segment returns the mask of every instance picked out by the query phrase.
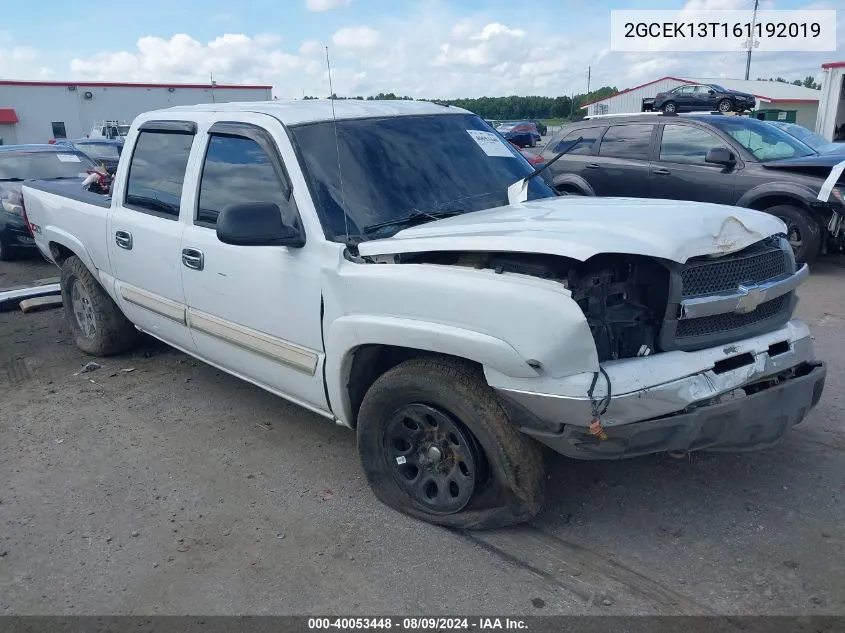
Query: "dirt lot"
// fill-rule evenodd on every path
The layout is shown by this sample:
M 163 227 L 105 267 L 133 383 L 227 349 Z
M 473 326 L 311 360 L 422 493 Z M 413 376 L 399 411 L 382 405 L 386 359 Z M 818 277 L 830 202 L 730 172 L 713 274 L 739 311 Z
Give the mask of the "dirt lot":
M 411 520 L 378 504 L 361 477 L 353 433 L 152 341 L 134 354 L 105 360 L 98 371 L 75 375 L 88 359 L 71 344 L 60 311 L 0 314 L 0 614 L 366 614 L 381 613 L 614 614 L 618 613 L 845 614 L 845 431 L 842 424 L 843 358 L 845 354 L 845 270 L 839 261 L 818 264 L 803 291 L 798 313 L 813 324 L 818 354 L 830 364 L 827 389 L 819 407 L 774 449 L 750 454 L 697 454 L 681 461 L 662 456 L 615 463 L 581 463 L 550 456 L 548 509 L 533 525 L 513 530 L 472 534 L 444 530 Z M 55 269 L 36 263 L 0 263 L 0 286 L 55 275 Z

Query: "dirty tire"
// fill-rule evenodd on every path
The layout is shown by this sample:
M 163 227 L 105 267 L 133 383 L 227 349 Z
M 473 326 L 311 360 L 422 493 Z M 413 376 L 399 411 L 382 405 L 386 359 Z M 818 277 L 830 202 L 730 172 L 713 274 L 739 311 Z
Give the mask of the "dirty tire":
M 523 434 L 511 423 L 492 390 L 486 383 L 480 368 L 464 361 L 442 357 L 409 359 L 380 376 L 366 393 L 359 411 L 357 429 L 359 453 L 366 476 L 375 494 L 383 503 L 413 517 L 447 527 L 471 529 L 487 529 L 517 524 L 531 519 L 541 510 L 544 497 L 544 472 L 543 455 L 539 444 Z M 464 508 L 452 514 L 432 512 L 397 484 L 388 465 L 384 434 L 395 411 L 412 403 L 423 403 L 444 411 L 459 422 L 475 438 L 486 466 L 482 479 L 476 482 L 472 497 Z
M 722 113 L 726 113 L 730 112 L 734 110 L 733 104 L 730 99 L 725 98 L 719 101 L 717 105 L 717 110 Z
M 676 112 L 677 108 L 675 102 L 669 101 L 663 105 L 661 109 L 663 113 L 667 113 L 671 114 Z
M 74 336 L 75 343 L 80 350 L 95 356 L 110 356 L 131 350 L 139 341 L 139 334 L 133 325 L 128 321 L 114 301 L 109 296 L 80 259 L 72 255 L 61 264 L 61 289 L 65 318 Z M 94 331 L 88 334 L 83 330 L 74 312 L 72 294 L 75 283 L 79 285 L 79 291 L 86 296 L 90 305 L 90 312 L 94 325 Z
M 818 222 L 807 211 L 800 207 L 791 205 L 776 205 L 765 210 L 766 212 L 779 218 L 787 224 L 787 235 L 793 248 L 797 263 L 812 263 L 820 252 L 822 241 L 822 229 Z

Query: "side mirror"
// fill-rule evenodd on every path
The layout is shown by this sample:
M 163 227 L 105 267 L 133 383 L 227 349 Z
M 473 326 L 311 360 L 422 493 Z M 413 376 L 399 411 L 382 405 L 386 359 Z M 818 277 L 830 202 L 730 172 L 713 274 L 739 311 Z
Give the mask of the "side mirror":
M 217 238 L 224 243 L 245 246 L 287 246 L 293 248 L 302 248 L 305 244 L 305 235 L 297 228 L 284 224 L 279 206 L 273 203 L 252 202 L 229 206 L 221 211 L 217 219 L 216 228 Z
M 733 153 L 725 147 L 717 147 L 709 150 L 706 155 L 705 160 L 706 163 L 717 164 L 727 166 L 731 166 L 736 163 L 736 159 Z
M 709 91 L 708 89 L 708 94 L 711 95 L 712 95 L 716 94 L 714 90 L 710 89 Z

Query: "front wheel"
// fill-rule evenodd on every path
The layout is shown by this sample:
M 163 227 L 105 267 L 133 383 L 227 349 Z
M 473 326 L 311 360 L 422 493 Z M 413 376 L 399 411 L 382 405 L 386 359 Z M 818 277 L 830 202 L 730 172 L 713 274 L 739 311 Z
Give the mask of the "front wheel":
M 797 263 L 812 263 L 821 250 L 821 226 L 806 210 L 798 206 L 786 205 L 777 205 L 766 209 L 767 212 L 781 219 L 787 226 L 787 236 L 794 253 Z
M 718 102 L 717 106 L 717 110 L 722 113 L 727 113 L 733 111 L 733 105 L 730 99 L 723 99 Z
M 661 109 L 664 113 L 669 114 L 673 114 L 677 112 L 677 107 L 675 103 L 670 101 L 664 104 Z
M 541 510 L 544 494 L 544 470 L 542 452 L 535 441 L 519 432 L 510 421 L 478 368 L 462 361 L 440 357 L 409 359 L 378 378 L 365 395 L 358 416 L 358 446 L 363 469 L 376 496 L 387 505 L 410 516 L 448 527 L 478 529 L 501 527 L 529 520 Z

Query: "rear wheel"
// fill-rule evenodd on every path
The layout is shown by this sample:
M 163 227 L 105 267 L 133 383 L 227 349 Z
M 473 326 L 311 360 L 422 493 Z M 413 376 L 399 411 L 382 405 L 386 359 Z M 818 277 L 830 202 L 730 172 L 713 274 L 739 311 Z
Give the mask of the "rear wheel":
M 672 114 L 677 112 L 677 105 L 673 102 L 669 101 L 663 105 L 661 109 L 665 113 Z
M 72 255 L 61 264 L 61 290 L 66 320 L 74 336 L 75 344 L 84 352 L 97 356 L 107 356 L 129 351 L 137 344 L 139 337 L 138 333 L 80 259 Z
M 455 359 L 432 357 L 407 360 L 379 377 L 365 395 L 358 417 L 358 444 L 362 465 L 372 489 L 381 501 L 399 511 L 429 522 L 450 527 L 481 529 L 506 526 L 528 520 L 540 511 L 544 495 L 543 458 L 538 443 L 518 431 L 510 421 L 477 367 Z
M 722 113 L 727 113 L 733 111 L 733 105 L 730 99 L 725 98 L 719 101 L 717 105 L 718 111 Z
M 803 208 L 790 205 L 777 205 L 766 209 L 766 212 L 774 215 L 784 221 L 787 226 L 787 236 L 798 263 L 811 263 L 820 252 L 821 244 L 821 227 L 815 219 Z

